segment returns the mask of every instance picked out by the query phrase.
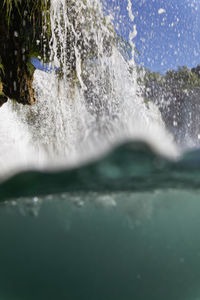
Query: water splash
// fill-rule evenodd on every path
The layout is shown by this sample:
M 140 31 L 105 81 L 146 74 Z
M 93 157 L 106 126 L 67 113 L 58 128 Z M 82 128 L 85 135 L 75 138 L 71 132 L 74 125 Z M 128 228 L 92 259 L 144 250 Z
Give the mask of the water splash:
M 32 107 L 6 103 L 0 113 L 0 136 L 3 152 L 7 154 L 0 159 L 0 166 L 5 162 L 5 168 L 1 168 L 2 174 L 11 169 L 34 167 L 38 168 L 67 167 L 95 157 L 107 150 L 115 144 L 127 139 L 142 139 L 146 140 L 161 153 L 170 156 L 177 155 L 177 150 L 172 141 L 171 136 L 167 133 L 158 108 L 153 103 L 145 104 L 143 99 L 138 92 L 136 67 L 133 58 L 127 62 L 119 50 L 116 42 L 118 38 L 110 21 L 112 18 L 104 16 L 101 3 L 97 0 L 77 1 L 51 0 L 51 9 L 50 13 L 52 33 L 50 44 L 50 56 L 52 73 L 47 73 L 36 70 L 34 76 L 34 86 L 36 97 L 36 104 Z M 129 39 L 132 50 L 132 57 L 134 54 L 134 46 L 133 39 L 136 33 L 135 25 Z M 133 13 L 129 1 L 127 8 L 132 21 Z M 5 128 L 9 128 L 10 133 L 6 132 Z M 9 141 L 12 146 L 6 146 Z M 12 138 L 16 141 L 13 145 Z

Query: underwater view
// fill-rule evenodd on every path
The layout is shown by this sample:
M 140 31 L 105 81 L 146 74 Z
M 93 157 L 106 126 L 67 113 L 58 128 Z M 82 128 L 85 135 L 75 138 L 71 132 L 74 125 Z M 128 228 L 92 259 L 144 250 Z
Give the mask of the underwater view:
M 193 0 L 0 0 L 0 300 L 200 300 L 200 75 L 200 1 Z

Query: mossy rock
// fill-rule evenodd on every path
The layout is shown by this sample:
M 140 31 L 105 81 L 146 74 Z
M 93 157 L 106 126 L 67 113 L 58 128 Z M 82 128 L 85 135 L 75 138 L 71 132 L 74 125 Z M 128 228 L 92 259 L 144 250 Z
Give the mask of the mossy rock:
M 43 26 L 43 18 L 46 0 L 5 0 L 0 2 L 0 77 L 1 84 L 0 89 L 0 97 L 4 99 L 7 97 L 11 99 L 14 99 L 18 102 L 25 104 L 33 104 L 35 100 L 34 97 L 34 91 L 32 87 L 34 68 L 30 63 L 30 57 L 33 51 L 38 53 L 43 57 L 43 49 L 42 44 L 38 45 L 36 41 L 40 39 Z
M 7 100 L 7 98 L 3 92 L 3 84 L 0 80 L 0 108 Z

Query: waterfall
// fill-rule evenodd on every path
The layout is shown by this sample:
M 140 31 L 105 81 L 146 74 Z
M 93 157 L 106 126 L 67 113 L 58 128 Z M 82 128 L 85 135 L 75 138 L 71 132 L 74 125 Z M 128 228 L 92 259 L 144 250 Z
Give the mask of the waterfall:
M 10 139 L 10 145 L 5 146 L 6 159 L 0 157 L 0 167 L 5 161 L 9 161 L 7 168 L 13 170 L 20 168 L 42 168 L 65 167 L 81 163 L 86 160 L 96 157 L 116 144 L 127 139 L 140 139 L 148 141 L 156 149 L 166 155 L 171 156 L 178 154 L 171 137 L 167 132 L 158 109 L 153 103 L 146 104 L 140 94 L 137 83 L 137 74 L 133 56 L 130 61 L 126 61 L 118 43 L 119 38 L 111 21 L 112 17 L 104 15 L 102 5 L 99 0 L 51 0 L 50 16 L 51 24 L 51 38 L 49 43 L 51 71 L 47 73 L 40 70 L 35 71 L 33 85 L 36 97 L 35 105 L 25 107 L 9 101 L 0 110 L 0 136 L 1 144 L 5 145 Z M 136 33 L 135 25 L 130 35 L 129 43 L 132 48 L 132 57 L 134 53 L 134 46 L 133 39 Z M 127 7 L 131 21 L 134 21 L 131 3 L 127 0 Z M 5 135 L 3 129 L 7 130 Z M 9 160 L 10 155 L 13 159 Z

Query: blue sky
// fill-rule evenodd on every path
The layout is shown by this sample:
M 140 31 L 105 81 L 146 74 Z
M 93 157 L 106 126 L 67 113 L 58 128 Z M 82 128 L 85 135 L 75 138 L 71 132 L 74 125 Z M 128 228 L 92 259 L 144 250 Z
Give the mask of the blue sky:
M 140 53 L 140 57 L 136 58 L 137 62 L 144 65 L 154 71 L 164 72 L 169 69 L 177 69 L 177 67 L 185 65 L 189 67 L 197 66 L 200 62 L 200 0 L 132 0 L 133 13 L 135 18 L 132 23 L 128 16 L 127 7 L 128 0 L 102 0 L 107 2 L 107 9 L 110 9 L 115 19 L 115 25 L 119 24 L 118 28 L 120 34 L 127 38 L 130 30 L 132 30 L 134 24 L 136 24 L 137 31 L 137 35 L 134 41 L 136 47 Z

